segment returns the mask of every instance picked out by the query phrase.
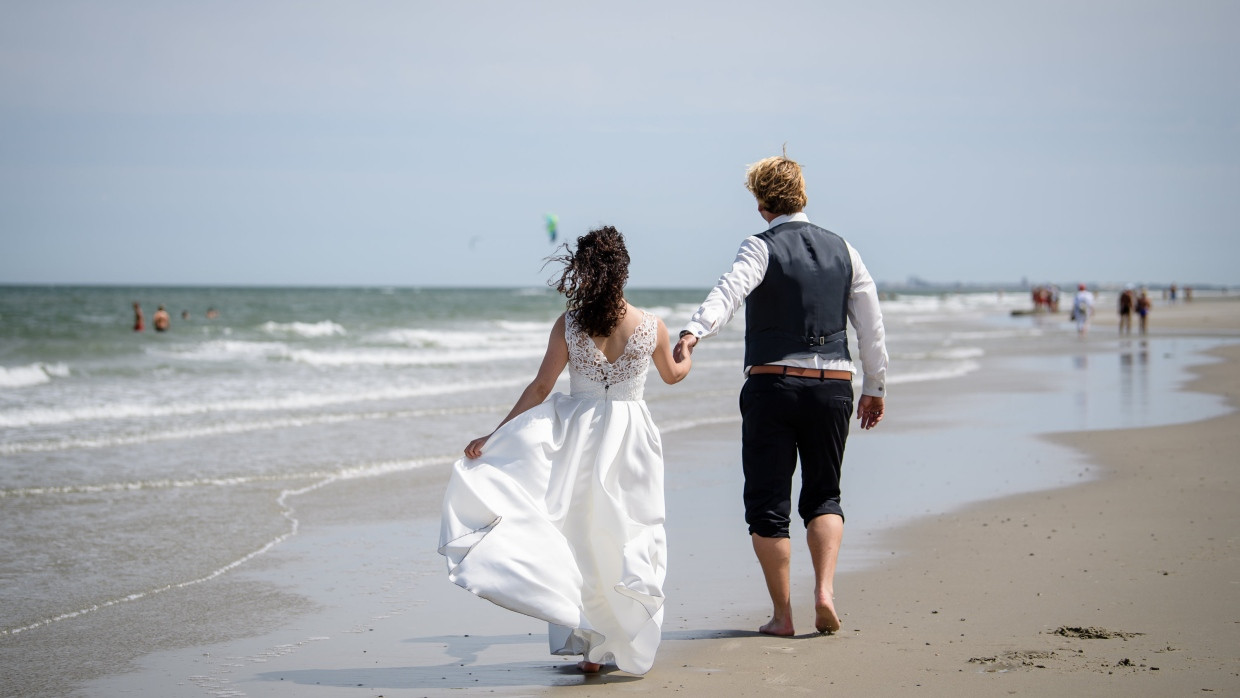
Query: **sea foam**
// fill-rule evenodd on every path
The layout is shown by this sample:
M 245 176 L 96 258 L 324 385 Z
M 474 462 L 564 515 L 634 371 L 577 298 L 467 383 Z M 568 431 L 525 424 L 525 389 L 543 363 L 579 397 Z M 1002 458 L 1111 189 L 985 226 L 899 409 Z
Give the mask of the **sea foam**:
M 360 349 L 332 351 L 297 350 L 289 352 L 288 357 L 294 361 L 320 367 L 367 366 L 424 366 L 492 363 L 507 360 L 539 358 L 545 353 L 541 346 L 517 346 L 503 349 L 488 349 L 466 350 L 451 348 L 411 350 Z
M 285 395 L 278 397 L 173 403 L 120 403 L 58 408 L 29 408 L 0 412 L 0 427 L 19 427 L 87 421 L 99 421 L 202 414 L 237 411 L 242 412 L 257 412 L 306 409 L 363 402 L 443 395 L 523 385 L 529 381 L 527 377 L 481 382 L 459 382 L 446 384 L 366 390 L 347 393 L 302 393 Z
M 346 335 L 345 327 L 329 320 L 324 320 L 313 323 L 298 322 L 280 323 L 269 321 L 262 324 L 260 329 L 271 334 L 292 334 L 309 338 L 339 336 Z
M 30 365 L 8 368 L 0 366 L 0 388 L 13 388 L 24 387 L 46 383 L 54 377 L 67 377 L 70 373 L 69 368 L 61 363 L 51 364 L 35 363 Z
M 313 414 L 297 417 L 257 420 L 247 415 L 245 419 L 204 426 L 110 435 L 91 438 L 68 438 L 49 440 L 34 440 L 0 443 L 0 454 L 13 454 L 113 447 L 196 438 L 240 434 L 260 431 L 318 426 L 370 420 L 431 418 L 444 416 L 488 412 L 501 412 L 508 407 L 500 405 L 480 405 L 474 406 L 374 412 L 356 412 L 325 414 Z

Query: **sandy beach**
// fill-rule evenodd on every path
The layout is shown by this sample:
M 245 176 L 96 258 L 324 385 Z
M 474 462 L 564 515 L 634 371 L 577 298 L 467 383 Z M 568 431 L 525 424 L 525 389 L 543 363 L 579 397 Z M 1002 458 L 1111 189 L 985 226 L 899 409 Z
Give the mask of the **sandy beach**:
M 1223 299 L 1154 309 L 1148 348 L 1141 338 L 1117 339 L 1108 314 L 1101 314 L 1089 340 L 1063 336 L 1038 348 L 1045 356 L 995 358 L 1034 368 L 1023 376 L 981 372 L 961 381 L 910 384 L 893 391 L 888 423 L 850 440 L 846 474 L 875 471 L 871 478 L 845 482 L 851 512 L 835 590 L 844 628 L 832 637 L 812 634 L 811 577 L 799 532 L 794 530 L 794 599 L 802 598 L 796 638 L 773 638 L 754 633 L 770 611 L 739 511 L 739 422 L 727 422 L 665 434 L 670 552 L 664 644 L 653 670 L 643 678 L 615 672 L 583 678 L 567 659 L 548 656 L 543 623 L 493 607 L 447 582 L 435 545 L 443 468 L 418 470 L 336 484 L 298 497 L 299 533 L 263 556 L 206 585 L 163 593 L 149 604 L 150 626 L 169 636 L 167 651 L 127 653 L 124 638 L 96 647 L 95 677 L 48 675 L 0 680 L 4 695 L 318 696 L 601 695 L 624 693 L 736 696 L 846 691 L 861 695 L 1171 695 L 1240 693 L 1240 564 L 1234 466 L 1240 427 L 1240 302 Z M 1065 429 L 1048 414 L 1048 436 L 1021 439 L 971 413 L 1019 403 L 1016 396 L 1057 405 L 1089 401 L 1088 408 L 1052 411 L 1093 415 L 1104 393 L 1154 411 L 1184 394 L 1222 415 L 1196 420 L 1196 406 L 1166 426 L 1122 429 Z M 940 498 L 932 487 L 946 458 L 974 462 L 951 475 L 972 484 L 1007 468 L 1054 460 L 1060 475 L 1021 494 L 990 498 L 962 506 L 927 501 L 924 516 L 892 525 L 866 512 L 887 496 Z M 108 635 L 107 609 L 41 630 L 26 645 L 49 654 L 73 646 L 73 636 Z M 1152 374 L 1189 353 L 1176 343 L 1182 338 L 1217 338 L 1188 383 L 1165 392 Z M 1084 381 L 1078 391 L 1041 383 L 1042 365 L 1088 368 L 1120 382 L 1104 389 Z

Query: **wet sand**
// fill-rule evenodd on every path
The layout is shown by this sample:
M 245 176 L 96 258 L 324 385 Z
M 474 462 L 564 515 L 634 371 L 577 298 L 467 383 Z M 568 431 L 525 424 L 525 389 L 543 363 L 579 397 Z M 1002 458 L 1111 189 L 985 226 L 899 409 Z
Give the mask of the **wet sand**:
M 664 645 L 654 669 L 643 678 L 616 672 L 583 678 L 568 661 L 547 655 L 544 624 L 484 603 L 447 582 L 434 548 L 442 473 L 436 470 L 352 483 L 304 497 L 300 534 L 209 588 L 166 594 L 167 618 L 181 620 L 192 602 L 199 622 L 227 628 L 216 641 L 139 657 L 117 658 L 107 677 L 75 685 L 80 695 L 266 696 L 611 695 L 625 693 L 738 696 L 851 690 L 855 695 L 1171 695 L 1240 693 L 1240 559 L 1235 454 L 1240 446 L 1240 412 L 1164 427 L 1055 434 L 1046 438 L 1048 453 L 1073 453 L 1082 460 L 1080 482 L 936 512 L 894 529 L 850 521 L 836 587 L 844 627 L 834 636 L 765 637 L 752 632 L 769 613 L 756 563 L 737 517 L 738 424 L 723 424 L 666 435 L 668 470 L 670 569 Z M 1240 302 L 1218 301 L 1154 309 L 1150 337 L 1207 334 L 1240 339 Z M 1221 361 L 1193 369 L 1199 377 L 1184 388 L 1223 395 L 1233 410 L 1240 404 L 1240 344 L 1212 350 Z M 794 592 L 802 600 L 796 620 L 801 631 L 811 630 L 810 575 L 801 539 L 795 533 Z M 289 610 L 282 623 L 269 617 L 240 631 L 264 595 Z M 1087 351 L 1114 353 L 1114 326 L 1099 323 Z M 870 433 L 850 442 L 850 468 L 863 467 Z M 891 402 L 933 400 L 933 390 L 907 386 Z M 999 451 L 986 455 L 998 469 L 1023 455 Z M 888 427 L 900 434 L 897 408 Z M 105 611 L 89 622 L 107 624 Z M 922 407 L 917 419 L 933 422 Z

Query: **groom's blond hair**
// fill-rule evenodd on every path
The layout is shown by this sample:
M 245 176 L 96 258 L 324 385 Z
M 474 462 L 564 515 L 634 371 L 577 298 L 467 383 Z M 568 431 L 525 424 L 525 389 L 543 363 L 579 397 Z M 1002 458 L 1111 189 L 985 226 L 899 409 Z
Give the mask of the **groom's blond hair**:
M 748 166 L 746 186 L 757 200 L 761 208 L 776 215 L 786 215 L 801 211 L 807 203 L 804 181 L 799 163 L 787 158 L 786 155 L 769 157 Z

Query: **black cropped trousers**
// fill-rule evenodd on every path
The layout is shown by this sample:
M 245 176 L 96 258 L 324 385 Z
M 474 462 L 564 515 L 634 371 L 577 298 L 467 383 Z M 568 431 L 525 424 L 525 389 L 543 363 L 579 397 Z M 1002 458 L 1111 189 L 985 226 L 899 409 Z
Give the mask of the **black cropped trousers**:
M 745 479 L 744 502 L 750 533 L 769 538 L 789 538 L 792 480 L 799 458 L 801 469 L 801 488 L 797 511 L 807 527 L 812 519 L 825 514 L 844 515 L 840 503 L 840 479 L 843 456 L 853 410 L 853 387 L 850 381 L 769 374 L 751 375 L 741 389 L 740 406 L 742 417 L 742 459 Z

